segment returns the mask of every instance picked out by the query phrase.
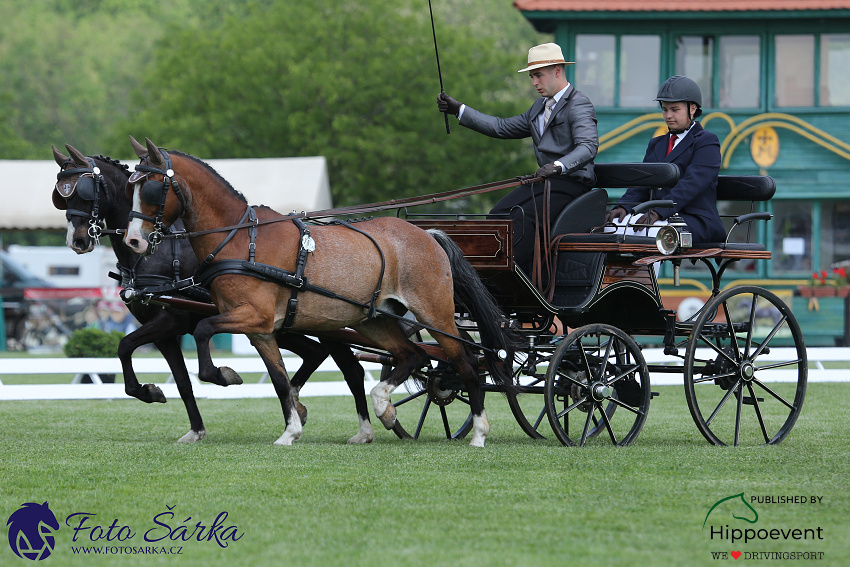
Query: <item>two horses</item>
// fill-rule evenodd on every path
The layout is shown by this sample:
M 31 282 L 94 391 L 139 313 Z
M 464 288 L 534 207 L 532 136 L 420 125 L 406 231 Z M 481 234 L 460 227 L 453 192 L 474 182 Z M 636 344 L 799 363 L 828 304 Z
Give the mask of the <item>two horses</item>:
M 241 381 L 232 368 L 216 368 L 210 356 L 209 341 L 216 333 L 242 333 L 248 336 L 262 358 L 281 402 L 286 428 L 275 444 L 288 445 L 302 436 L 302 425 L 296 414 L 294 390 L 285 371 L 275 338 L 280 330 L 317 333 L 350 327 L 367 341 L 391 353 L 397 365 L 371 392 L 375 413 L 389 430 L 397 421 L 390 394 L 415 371 L 431 362 L 427 353 L 408 338 L 398 319 L 408 310 L 431 332 L 468 391 L 473 419 L 471 446 L 483 446 L 489 430 L 478 369 L 478 356 L 459 335 L 455 320 L 455 302 L 461 304 L 478 323 L 490 376 L 507 391 L 512 390 L 510 342 L 503 328 L 504 318 L 488 292 L 455 244 L 442 233 L 429 233 L 393 216 L 350 224 L 305 225 L 265 207 L 250 208 L 244 197 L 206 163 L 184 153 L 162 150 L 146 138 L 146 147 L 132 140 L 135 151 L 142 161 L 126 187 L 134 205 L 124 242 L 132 251 L 143 255 L 152 253 L 150 243 L 159 244 L 170 237 L 164 230 L 182 218 L 192 248 L 203 265 L 199 277 L 208 279 L 211 297 L 220 313 L 200 321 L 195 330 L 201 380 L 223 385 Z
M 199 264 L 190 246 L 174 241 L 143 260 L 129 249 L 119 235 L 127 225 L 127 220 L 132 207 L 126 189 L 130 174 L 127 166 L 103 156 L 87 157 L 74 147 L 66 145 L 69 157 L 53 147 L 54 159 L 61 169 L 52 196 L 54 207 L 65 212 L 68 223 L 66 245 L 80 255 L 92 251 L 102 234 L 108 234 L 117 259 L 123 286 L 142 290 L 149 286 L 159 287 L 177 281 L 190 279 Z M 140 384 L 133 369 L 131 357 L 135 350 L 145 344 L 154 343 L 168 363 L 190 420 L 190 431 L 180 438 L 179 442 L 194 442 L 205 437 L 206 430 L 196 402 L 180 344 L 183 335 L 193 333 L 198 323 L 216 311 L 214 306 L 201 310 L 188 310 L 130 300 L 127 307 L 142 325 L 120 341 L 118 352 L 122 365 L 126 394 L 148 403 L 165 402 L 166 398 L 155 384 Z M 276 336 L 284 347 L 302 358 L 303 362 L 291 381 L 299 389 L 330 353 L 340 368 L 355 398 L 360 428 L 348 443 L 368 443 L 374 439 L 363 384 L 364 371 L 347 346 L 329 341 L 320 344 L 302 335 Z M 172 295 L 197 301 L 197 295 L 186 295 L 196 287 L 182 291 L 176 290 Z M 182 230 L 182 221 L 178 221 L 173 228 Z M 306 419 L 306 410 L 300 408 Z

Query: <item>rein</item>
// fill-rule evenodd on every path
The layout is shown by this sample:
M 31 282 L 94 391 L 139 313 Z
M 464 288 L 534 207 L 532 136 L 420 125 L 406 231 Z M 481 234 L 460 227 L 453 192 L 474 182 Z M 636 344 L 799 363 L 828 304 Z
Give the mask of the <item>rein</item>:
M 532 183 L 543 180 L 545 178 L 524 176 L 475 186 L 427 195 L 347 207 L 320 210 L 310 212 L 292 213 L 273 218 L 248 222 L 241 220 L 238 224 L 199 231 L 184 232 L 174 232 L 170 234 L 163 234 L 159 237 L 161 240 L 177 238 L 188 238 L 258 226 L 296 219 L 312 220 L 347 215 L 361 215 L 367 213 L 389 210 L 395 210 L 407 207 L 435 203 Z M 131 213 L 131 215 L 148 220 L 155 220 L 137 213 Z M 148 167 L 139 165 L 136 169 L 143 167 Z

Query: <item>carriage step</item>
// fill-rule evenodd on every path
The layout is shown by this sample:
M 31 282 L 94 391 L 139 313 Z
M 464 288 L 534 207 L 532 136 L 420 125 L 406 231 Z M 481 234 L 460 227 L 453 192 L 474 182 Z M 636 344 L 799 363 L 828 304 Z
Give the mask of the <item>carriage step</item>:
M 755 405 L 755 404 L 752 397 L 746 396 L 742 398 L 742 403 L 746 405 Z M 758 402 L 764 402 L 764 398 L 763 398 L 758 397 L 754 399 Z
M 651 399 L 656 397 L 660 395 L 660 392 L 651 391 Z

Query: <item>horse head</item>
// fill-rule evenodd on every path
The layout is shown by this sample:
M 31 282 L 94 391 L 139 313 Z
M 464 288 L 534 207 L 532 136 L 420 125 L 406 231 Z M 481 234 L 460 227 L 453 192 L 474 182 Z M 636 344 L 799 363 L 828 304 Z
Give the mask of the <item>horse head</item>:
M 13 551 L 20 557 L 25 557 L 32 560 L 39 560 L 47 558 L 50 554 L 54 546 L 54 538 L 52 533 L 61 527 L 46 501 L 44 504 L 26 503 L 9 517 L 7 523 L 9 544 Z
M 54 145 L 52 148 L 55 161 L 61 168 L 57 176 L 57 182 L 52 193 L 52 200 L 55 207 L 65 212 L 68 225 L 66 245 L 78 254 L 90 252 L 98 242 L 107 224 L 123 224 L 114 214 L 116 187 L 125 183 L 120 172 L 127 175 L 125 166 L 121 166 L 118 162 L 99 156 L 95 158 L 88 157 L 72 146 L 66 144 L 66 148 L 70 155 L 65 157 Z
M 165 229 L 173 224 L 186 211 L 186 202 L 182 192 L 187 190 L 179 184 L 170 155 L 164 150 L 159 148 L 149 139 L 145 137 L 146 147 L 142 145 L 130 136 L 131 144 L 141 162 L 128 180 L 126 187 L 126 196 L 132 199 L 133 207 L 124 243 L 137 254 L 150 255 L 161 240 Z

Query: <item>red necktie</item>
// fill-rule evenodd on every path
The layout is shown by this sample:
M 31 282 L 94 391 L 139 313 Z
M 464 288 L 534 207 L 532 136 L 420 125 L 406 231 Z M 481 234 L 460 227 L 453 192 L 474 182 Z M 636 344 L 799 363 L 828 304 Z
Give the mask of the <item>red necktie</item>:
M 677 134 L 671 134 L 670 137 L 666 154 L 667 156 L 673 149 L 674 145 L 677 138 Z

